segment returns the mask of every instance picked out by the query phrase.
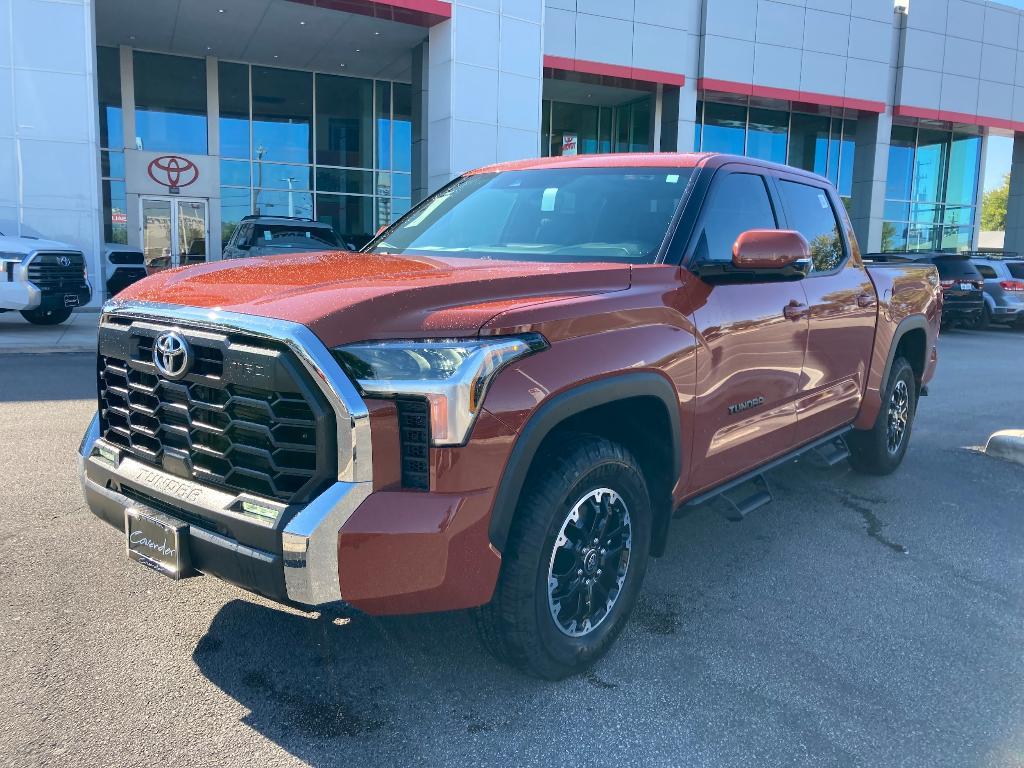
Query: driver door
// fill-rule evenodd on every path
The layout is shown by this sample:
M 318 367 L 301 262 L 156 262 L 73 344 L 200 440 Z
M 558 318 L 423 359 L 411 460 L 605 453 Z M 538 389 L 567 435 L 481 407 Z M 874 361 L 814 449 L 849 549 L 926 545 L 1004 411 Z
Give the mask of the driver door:
M 763 282 L 713 284 L 706 302 L 691 315 L 698 338 L 696 404 L 689 491 L 698 492 L 758 466 L 793 448 L 796 435 L 796 407 L 809 328 L 806 297 L 801 282 Z M 773 179 L 764 175 L 762 168 L 734 165 L 720 168 L 713 181 L 696 227 L 688 264 L 706 261 L 731 261 L 733 245 L 741 233 L 753 229 L 778 229 L 782 217 Z

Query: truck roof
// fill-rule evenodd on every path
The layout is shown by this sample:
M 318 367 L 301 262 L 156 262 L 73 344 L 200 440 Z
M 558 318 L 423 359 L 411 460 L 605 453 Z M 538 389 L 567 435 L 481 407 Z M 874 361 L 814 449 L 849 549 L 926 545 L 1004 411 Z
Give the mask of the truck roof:
M 465 176 L 516 170 L 531 170 L 549 168 L 691 168 L 707 166 L 716 167 L 732 162 L 803 176 L 821 181 L 829 181 L 820 175 L 794 167 L 746 156 L 707 152 L 679 153 L 664 152 L 650 153 L 623 153 L 563 156 L 520 160 L 498 163 L 467 171 Z

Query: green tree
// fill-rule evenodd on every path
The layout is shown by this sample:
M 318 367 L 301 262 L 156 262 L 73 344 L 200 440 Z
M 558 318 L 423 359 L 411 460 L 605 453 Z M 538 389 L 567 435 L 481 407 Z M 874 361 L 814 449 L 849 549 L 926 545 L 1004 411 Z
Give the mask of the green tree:
M 1001 185 L 984 193 L 982 211 L 981 228 L 985 231 L 1005 231 L 1010 178 L 1007 172 Z

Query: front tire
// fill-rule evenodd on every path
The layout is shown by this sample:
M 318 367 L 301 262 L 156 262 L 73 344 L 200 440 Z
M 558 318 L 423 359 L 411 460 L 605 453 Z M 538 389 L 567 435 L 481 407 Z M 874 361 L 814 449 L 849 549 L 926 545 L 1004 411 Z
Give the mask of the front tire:
M 880 411 L 873 427 L 869 430 L 856 430 L 848 435 L 847 443 L 851 453 L 849 461 L 854 469 L 865 474 L 884 475 L 892 473 L 902 462 L 908 446 L 918 398 L 916 381 L 912 367 L 906 359 L 897 357 L 892 364 Z
M 578 434 L 541 458 L 522 495 L 503 558 L 502 569 L 493 600 L 475 613 L 482 641 L 497 657 L 539 677 L 555 680 L 583 671 L 608 650 L 628 620 L 640 590 L 648 560 L 652 521 L 650 500 L 643 474 L 635 458 L 623 446 L 595 436 Z
M 65 308 L 47 309 L 38 308 L 34 309 L 21 311 L 22 316 L 30 323 L 38 325 L 56 325 L 64 322 L 71 316 L 72 312 L 71 308 Z

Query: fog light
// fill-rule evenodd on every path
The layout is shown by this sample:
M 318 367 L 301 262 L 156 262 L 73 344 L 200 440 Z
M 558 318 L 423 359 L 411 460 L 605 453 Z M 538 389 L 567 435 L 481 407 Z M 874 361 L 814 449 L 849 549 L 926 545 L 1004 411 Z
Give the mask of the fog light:
M 242 508 L 243 512 L 271 522 L 276 522 L 279 513 L 278 510 L 247 501 L 242 501 Z

